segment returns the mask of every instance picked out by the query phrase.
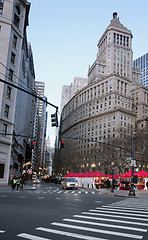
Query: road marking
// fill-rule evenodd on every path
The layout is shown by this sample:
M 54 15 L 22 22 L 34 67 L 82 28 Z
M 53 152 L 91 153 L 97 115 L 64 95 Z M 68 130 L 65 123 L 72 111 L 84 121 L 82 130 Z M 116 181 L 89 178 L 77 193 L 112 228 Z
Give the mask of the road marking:
M 51 223 L 51 225 L 63 227 L 68 228 L 80 230 L 93 232 L 106 234 L 111 235 L 119 236 L 138 239 L 142 239 L 144 237 L 140 235 L 129 234 L 120 232 L 118 232 L 110 231 L 98 229 L 85 227 L 76 226 L 76 225 L 65 224 L 61 223 L 60 223 L 55 222 Z
M 126 207 L 118 206 L 101 206 L 103 207 L 107 207 L 118 208 L 132 210 L 139 210 L 140 211 L 145 209 L 138 208 L 134 207 L 136 208 L 131 207 L 131 208 L 124 206 Z M 147 208 L 146 210 L 148 210 Z
M 24 233 L 22 233 L 16 236 L 20 237 L 32 240 L 52 240 L 50 239 L 44 238 L 32 235 Z
M 63 198 L 56 198 L 58 200 Z
M 109 240 L 107 239 L 101 238 L 88 236 L 79 234 L 72 233 L 63 231 L 56 230 L 42 227 L 39 227 L 35 229 L 38 230 L 48 232 L 57 234 L 66 236 L 76 238 L 87 240 Z
M 5 198 L 7 196 L 3 195 L 5 196 L 0 196 L 1 198 Z
M 95 192 L 92 192 L 92 194 L 95 194 Z
M 131 217 L 123 216 L 118 216 L 120 215 L 116 216 L 118 215 L 104 214 L 98 213 L 86 212 L 82 212 L 82 214 L 86 214 L 98 216 L 102 216 L 109 217 L 118 218 L 133 219 L 137 220 L 148 221 L 148 219 L 140 218 L 133 217 L 129 216 Z
M 102 201 L 94 201 L 97 203 L 102 203 Z
M 85 193 L 86 194 L 88 194 L 87 190 Z
M 63 193 L 68 193 L 68 191 L 67 191 Z
M 62 192 L 63 191 L 60 191 L 56 193 L 58 193 L 58 194 Z
M 73 193 L 75 193 L 75 191 L 70 192 Z
M 0 230 L 0 233 L 4 233 L 6 231 Z
M 79 194 L 83 192 L 79 191 L 78 194 L 79 192 Z
M 18 196 L 21 198 L 26 198 L 26 196 Z
M 124 229 L 138 231 L 143 232 L 147 232 L 147 229 L 135 228 L 126 226 L 114 225 L 100 223 L 92 222 L 88 221 L 90 222 L 86 221 L 79 220 L 69 219 L 64 219 L 62 220 L 67 221 L 79 223 L 92 225 L 99 226 L 108 227 L 115 228 Z
M 47 192 L 44 192 L 45 195 Z
M 134 222 L 129 221 L 125 221 L 113 219 L 105 218 L 93 217 L 81 215 L 73 215 L 73 217 L 75 217 L 89 219 L 102 221 L 115 222 L 119 223 L 120 221 L 120 223 L 129 224 L 141 226 L 146 226 L 147 228 L 148 224 L 144 223 Z
M 106 206 L 102 206 L 102 208 L 97 207 L 96 209 L 103 209 L 101 210 L 106 209 L 110 211 L 115 211 L 113 210 L 118 211 L 126 212 L 139 213 L 148 213 L 148 212 L 138 211 L 131 210 L 121 209 L 110 208 L 106 208 Z
M 43 199 L 44 199 L 44 197 L 38 197 L 36 198 Z
M 74 199 L 77 201 L 83 201 L 80 199 Z
M 138 216 L 143 217 L 147 217 L 148 219 L 148 215 L 136 214 L 132 213 L 118 212 L 115 211 L 113 212 L 112 213 L 113 214 L 121 215 L 119 214 L 123 215 L 130 216 L 137 216 L 140 217 Z M 107 213 L 111 213 L 110 211 L 106 210 L 108 211 L 104 210 L 91 210 L 93 209 L 90 210 L 88 211 L 95 212 Z

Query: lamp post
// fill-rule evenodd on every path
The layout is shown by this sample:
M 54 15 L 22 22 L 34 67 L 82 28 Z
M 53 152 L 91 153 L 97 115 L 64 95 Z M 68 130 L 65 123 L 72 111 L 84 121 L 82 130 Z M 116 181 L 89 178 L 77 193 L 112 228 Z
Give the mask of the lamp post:
M 114 191 L 114 162 L 112 162 L 112 179 L 111 192 L 112 194 Z
M 131 168 L 131 185 L 129 193 L 129 196 L 135 196 L 134 181 L 134 174 L 133 176 L 134 171 L 134 167 L 133 163 L 134 157 L 134 136 L 132 136 L 132 153 Z

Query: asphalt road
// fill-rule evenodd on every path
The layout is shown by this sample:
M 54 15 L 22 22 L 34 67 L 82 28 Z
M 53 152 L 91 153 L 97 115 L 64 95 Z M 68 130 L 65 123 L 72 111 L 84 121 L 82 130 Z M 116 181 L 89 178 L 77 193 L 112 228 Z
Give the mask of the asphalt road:
M 36 185 L 37 190 L 13 190 L 10 188 L 0 188 L 0 239 L 9 240 L 25 239 L 38 240 L 67 240 L 76 239 L 99 240 L 110 239 L 112 240 L 139 239 L 148 240 L 148 208 L 147 199 L 135 199 L 123 197 L 118 197 L 102 194 L 98 191 L 88 189 L 68 190 L 63 190 L 60 185 L 49 183 Z

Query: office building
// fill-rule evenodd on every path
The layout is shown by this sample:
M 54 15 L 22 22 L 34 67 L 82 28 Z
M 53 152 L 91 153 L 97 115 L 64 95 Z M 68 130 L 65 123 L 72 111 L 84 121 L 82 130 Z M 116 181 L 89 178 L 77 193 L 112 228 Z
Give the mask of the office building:
M 133 67 L 135 68 L 139 68 L 140 70 L 140 74 L 141 84 L 142 84 L 146 87 L 148 88 L 148 53 L 145 54 L 137 59 L 133 61 Z M 132 80 L 135 81 L 135 79 Z
M 60 160 L 57 159 L 59 167 L 56 172 L 64 174 L 71 171 L 76 172 L 83 172 L 93 170 L 98 170 L 104 173 L 111 173 L 113 165 L 116 164 L 116 173 L 127 168 L 125 160 L 127 156 L 131 156 L 131 137 L 134 131 L 139 129 L 146 130 L 148 121 L 148 91 L 140 83 L 140 73 L 138 68 L 132 68 L 133 57 L 132 46 L 132 41 L 133 37 L 131 31 L 126 28 L 120 21 L 115 12 L 113 18 L 101 37 L 98 43 L 98 50 L 97 57 L 92 65 L 88 68 L 88 85 L 83 88 L 75 94 L 63 108 L 61 115 L 60 132 L 59 138 L 66 136 L 64 146 L 64 148 L 60 149 Z M 148 167 L 146 157 L 141 165 L 142 166 Z M 113 147 L 113 145 L 119 146 L 119 148 Z
M 1 79 L 9 83 L 18 84 L 18 78 L 20 73 L 22 52 L 23 40 L 26 36 L 26 29 L 28 25 L 28 16 L 30 7 L 30 3 L 26 0 L 4 0 L 6 1 L 1 0 L 0 3 L 0 65 L 0 79 Z M 11 150 L 13 142 L 13 133 L 15 121 L 16 104 L 17 94 L 17 89 L 8 84 L 0 82 L 0 185 L 8 185 Z
M 87 85 L 88 83 L 88 79 L 86 78 L 75 77 L 73 83 L 72 82 L 70 86 L 66 85 L 63 86 L 62 90 L 61 105 L 61 112 L 63 108 L 67 103 L 76 93 L 77 92 Z

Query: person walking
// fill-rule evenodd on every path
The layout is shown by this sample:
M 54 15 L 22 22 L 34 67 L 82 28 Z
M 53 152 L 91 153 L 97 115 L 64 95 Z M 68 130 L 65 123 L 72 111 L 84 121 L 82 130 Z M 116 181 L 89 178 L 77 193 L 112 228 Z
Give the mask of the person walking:
M 19 189 L 20 185 L 20 178 L 17 178 L 16 183 L 17 187 L 17 191 Z
M 13 190 L 13 182 L 14 176 L 12 174 L 11 179 L 11 187 Z
M 147 189 L 148 191 L 148 180 L 146 183 Z
M 17 179 L 14 175 L 13 182 L 13 188 L 15 191 Z
M 24 183 L 24 179 L 25 178 L 21 177 L 20 182 L 21 185 L 20 188 L 23 189 Z

